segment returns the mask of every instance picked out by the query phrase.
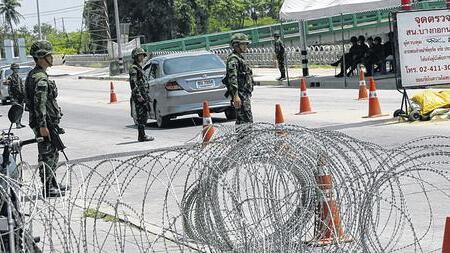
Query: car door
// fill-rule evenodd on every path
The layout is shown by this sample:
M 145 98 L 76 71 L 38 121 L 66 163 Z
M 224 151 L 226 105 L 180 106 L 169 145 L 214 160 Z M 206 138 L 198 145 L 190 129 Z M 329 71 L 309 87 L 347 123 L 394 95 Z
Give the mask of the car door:
M 151 104 L 152 106 L 155 99 L 157 99 L 158 92 L 157 83 L 158 79 L 160 76 L 160 71 L 159 64 L 157 61 L 153 61 L 151 62 L 145 66 L 144 72 L 146 81 L 149 85 L 150 86 L 150 90 L 149 95 Z M 150 113 L 151 118 L 155 118 L 153 105 Z
M 8 85 L 5 85 L 6 79 L 4 73 L 5 75 L 5 69 L 0 69 L 0 98 L 2 102 L 4 104 L 9 96 L 9 92 Z

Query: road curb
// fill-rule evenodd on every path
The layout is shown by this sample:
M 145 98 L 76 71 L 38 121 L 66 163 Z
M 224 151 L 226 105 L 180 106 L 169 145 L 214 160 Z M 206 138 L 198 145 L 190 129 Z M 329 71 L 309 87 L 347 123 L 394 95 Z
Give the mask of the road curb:
M 71 75 L 66 73 L 64 74 L 52 74 L 48 76 L 51 77 L 56 77 L 57 78 L 58 77 L 62 77 L 69 76 Z

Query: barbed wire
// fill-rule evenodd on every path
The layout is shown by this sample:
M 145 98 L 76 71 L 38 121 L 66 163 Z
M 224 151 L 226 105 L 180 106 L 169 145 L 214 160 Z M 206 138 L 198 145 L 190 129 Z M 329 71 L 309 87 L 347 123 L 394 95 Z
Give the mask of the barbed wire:
M 123 159 L 113 159 L 63 166 L 58 169 L 57 177 L 72 188 L 64 197 L 44 199 L 40 197 L 41 188 L 36 170 L 22 163 L 23 183 L 1 176 L 0 181 L 13 188 L 21 200 L 13 212 L 16 217 L 24 217 L 16 226 L 16 234 L 22 235 L 22 244 L 29 250 L 32 244 L 28 238 L 39 235 L 42 240 L 36 245 L 46 252 L 428 252 L 442 243 L 435 244 L 435 223 L 439 213 L 449 201 L 450 138 L 442 136 L 423 137 L 390 149 L 356 139 L 339 132 L 305 128 L 294 125 L 275 126 L 271 124 L 260 123 L 236 128 L 232 126 L 217 126 L 213 139 L 206 145 L 201 144 L 201 136 L 197 137 L 198 144 L 162 150 Z M 7 186 L 3 184 L 0 189 L 2 204 L 13 202 L 4 191 Z

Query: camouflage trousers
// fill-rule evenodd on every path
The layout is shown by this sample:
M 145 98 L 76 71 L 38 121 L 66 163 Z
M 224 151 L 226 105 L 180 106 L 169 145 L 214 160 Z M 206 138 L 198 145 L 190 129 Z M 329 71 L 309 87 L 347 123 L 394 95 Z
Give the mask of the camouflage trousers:
M 281 74 L 281 77 L 285 77 L 285 60 L 284 56 L 277 56 L 278 67 Z
M 59 159 L 59 153 L 55 146 L 49 141 L 46 139 L 38 144 L 38 151 L 39 173 L 42 183 L 51 183 L 55 175 L 56 170 Z M 39 128 L 33 129 L 36 137 L 40 137 Z
M 142 103 L 137 101 L 137 99 L 134 100 L 135 104 L 136 116 L 138 124 L 146 124 L 148 119 L 149 109 L 146 103 L 147 102 Z
M 243 140 L 246 136 L 250 136 L 249 133 L 252 129 L 253 118 L 251 108 L 251 103 L 250 98 L 245 98 L 241 97 L 241 107 L 236 109 L 236 127 L 237 141 Z
M 23 100 L 24 99 L 19 99 L 13 98 L 12 100 L 12 104 L 17 104 L 21 106 L 22 106 L 22 107 L 25 111 L 25 106 Z M 23 115 L 23 110 L 22 113 L 19 115 L 21 116 L 17 118 L 19 119 L 15 122 L 13 123 L 20 124 L 21 124 L 22 117 Z
M 250 98 L 239 97 L 241 98 L 241 107 L 236 109 L 236 125 L 238 125 L 248 123 L 253 123 L 253 119 L 251 107 L 251 102 Z

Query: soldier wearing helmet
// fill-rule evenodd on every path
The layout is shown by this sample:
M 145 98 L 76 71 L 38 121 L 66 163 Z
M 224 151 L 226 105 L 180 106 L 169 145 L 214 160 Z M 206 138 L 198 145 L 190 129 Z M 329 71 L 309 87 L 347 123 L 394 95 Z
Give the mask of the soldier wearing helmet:
M 286 79 L 285 66 L 285 49 L 283 41 L 280 38 L 280 34 L 277 32 L 275 32 L 273 36 L 274 38 L 274 48 L 277 60 L 279 70 L 280 70 L 281 75 L 277 80 L 281 81 Z
M 58 184 L 55 175 L 56 170 L 59 158 L 59 154 L 57 148 L 50 140 L 50 131 L 55 130 L 62 134 L 62 129 L 58 127 L 62 115 L 56 99 L 58 95 L 58 91 L 55 82 L 49 79 L 46 69 L 53 65 L 52 46 L 50 42 L 44 40 L 40 40 L 33 43 L 30 50 L 30 54 L 33 58 L 36 64 L 34 69 L 29 72 L 25 82 L 25 102 L 29 110 L 29 124 L 34 132 L 36 137 L 44 137 L 44 141 L 38 143 L 39 174 L 43 185 L 43 197 L 55 197 L 64 195 L 66 187 Z
M 138 142 L 153 141 L 155 138 L 145 135 L 145 125 L 147 121 L 150 110 L 149 85 L 144 78 L 144 72 L 141 65 L 142 65 L 144 59 L 147 55 L 144 49 L 140 48 L 135 48 L 132 53 L 133 62 L 129 68 L 129 78 L 130 86 L 132 93 L 131 97 L 133 102 L 134 102 L 137 116 L 138 130 Z
M 10 69 L 12 70 L 12 74 L 7 78 L 7 82 L 9 85 L 9 90 L 12 100 L 13 103 L 23 106 L 25 94 L 24 85 L 21 78 L 18 74 L 19 66 L 17 63 L 13 63 L 12 65 L 11 63 Z M 16 123 L 16 128 L 20 128 L 25 127 L 25 126 L 21 124 L 21 121 L 22 115 L 21 115 Z
M 253 90 L 253 76 L 251 68 L 242 55 L 247 52 L 250 42 L 247 35 L 240 33 L 232 35 L 231 42 L 231 47 L 233 48 L 233 52 L 228 56 L 226 66 L 227 73 L 224 82 L 228 89 L 226 96 L 230 96 L 232 104 L 236 111 L 236 124 L 238 125 L 248 123 L 253 123 L 253 119 L 251 107 L 251 98 Z

